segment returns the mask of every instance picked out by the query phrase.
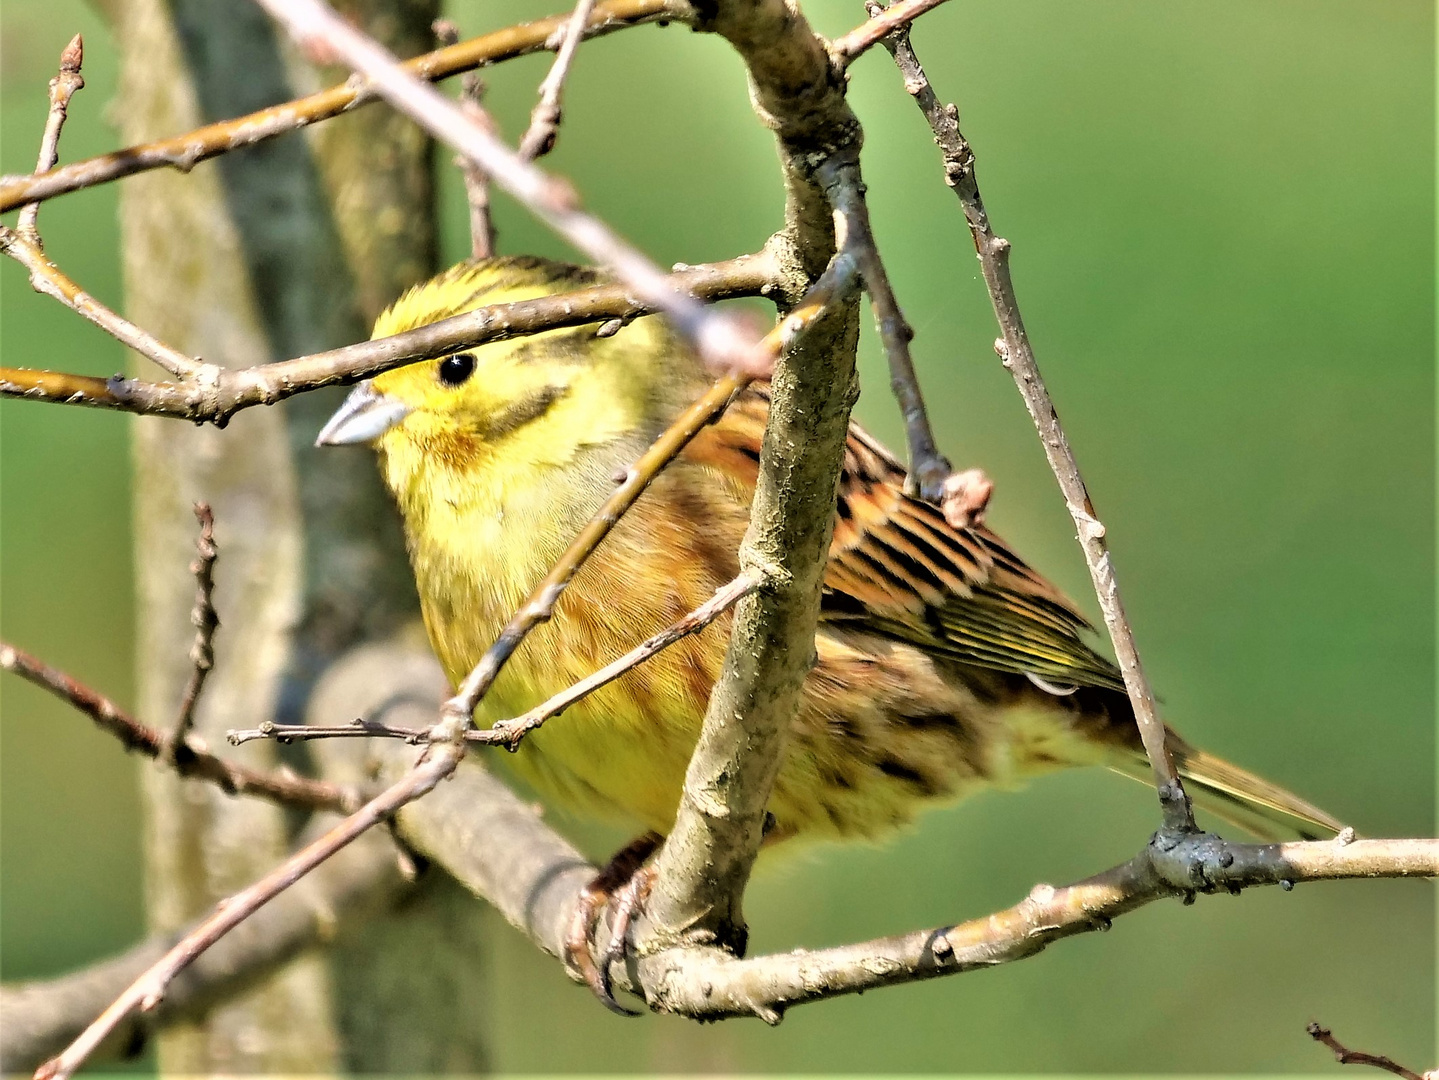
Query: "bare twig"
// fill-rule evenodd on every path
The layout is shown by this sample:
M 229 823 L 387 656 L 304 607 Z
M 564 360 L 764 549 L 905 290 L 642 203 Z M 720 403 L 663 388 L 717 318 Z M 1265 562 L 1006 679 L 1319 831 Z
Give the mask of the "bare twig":
M 0 225 L 0 250 L 14 258 L 27 269 L 32 288 L 55 299 L 175 376 L 194 380 L 198 388 L 212 383 L 218 370 L 176 350 L 98 301 L 83 290 L 48 258 L 36 240 L 28 238 L 19 231 Z
M 831 41 L 831 52 L 838 66 L 845 67 L 863 53 L 899 28 L 906 28 L 917 18 L 946 1 L 944 0 L 899 0 L 887 7 L 871 13 L 870 21 Z
M 178 383 L 157 383 L 117 376 L 107 380 L 31 369 L 0 368 L 0 396 L 112 409 L 223 425 L 236 411 L 257 405 L 271 404 L 307 390 L 359 380 L 393 368 L 467 348 L 550 329 L 635 317 L 655 311 L 623 285 L 615 283 L 512 303 L 489 306 L 388 337 L 274 363 L 232 370 L 204 364 L 197 378 Z M 708 300 L 769 294 L 776 278 L 775 259 L 766 251 L 720 263 L 691 266 L 672 275 L 678 286 Z
M 399 727 L 374 721 L 361 717 L 346 725 L 331 725 L 289 724 L 266 721 L 252 729 L 235 729 L 227 732 L 227 740 L 236 747 L 255 740 L 272 739 L 283 744 L 321 739 L 346 738 L 384 738 L 397 739 L 412 745 L 429 744 L 429 729 Z
M 267 902 L 372 827 L 384 821 L 406 803 L 426 793 L 454 770 L 464 753 L 463 744 L 448 744 L 427 750 L 425 758 L 396 783 L 312 843 L 298 851 L 260 881 L 218 904 L 214 911 L 128 987 L 74 1042 L 35 1071 L 36 1080 L 63 1080 L 73 1074 L 121 1021 L 134 1010 L 148 1011 L 159 1005 L 172 979 L 214 943 Z
M 196 594 L 190 622 L 196 629 L 196 637 L 189 655 L 192 665 L 192 672 L 184 691 L 170 740 L 171 748 L 181 746 L 193 727 L 195 707 L 214 663 L 213 637 L 219 621 L 213 602 L 213 573 L 217 552 L 213 533 L 214 519 L 209 503 L 197 502 L 193 509 L 200 526 L 196 544 L 197 556 L 189 567 L 196 580 Z
M 1323 1044 L 1333 1052 L 1338 1063 L 1342 1065 L 1358 1064 L 1375 1067 L 1402 1077 L 1406 1080 L 1426 1080 L 1425 1076 L 1397 1063 L 1387 1056 L 1371 1054 L 1348 1049 L 1333 1036 L 1330 1030 L 1313 1021 L 1305 1029 L 1314 1040 Z
M 946 481 L 954 470 L 937 448 L 909 350 L 913 331 L 903 316 L 883 265 L 872 230 L 857 163 L 837 163 L 821 168 L 820 175 L 826 180 L 837 212 L 845 218 L 848 237 L 859 263 L 861 276 L 872 303 L 875 318 L 890 370 L 892 391 L 898 401 L 905 424 L 910 462 L 905 484 L 909 493 L 939 504 L 944 498 Z
M 496 235 L 490 205 L 488 178 L 480 167 L 461 155 L 456 155 L 454 162 L 461 172 L 467 196 L 471 241 L 471 258 L 477 261 L 493 257 L 496 249 Z M 462 77 L 459 99 L 462 108 L 476 121 L 498 137 L 498 128 L 489 112 L 483 106 L 484 82 L 476 73 L 470 72 Z M 442 18 L 434 21 L 433 30 L 440 45 L 454 45 L 459 39 L 458 29 L 452 21 Z
M 519 716 L 496 723 L 491 729 L 465 731 L 464 738 L 469 744 L 500 745 L 514 750 L 528 734 L 584 698 L 686 637 L 699 632 L 759 585 L 753 577 L 740 575 L 722 587 L 706 602 L 609 664 Z M 230 731 L 227 737 L 234 746 L 257 739 L 270 738 L 283 742 L 334 738 L 377 737 L 397 739 L 413 744 L 429 743 L 431 734 L 430 730 L 396 727 L 360 718 L 345 726 L 321 726 L 267 722 L 254 729 Z
M 492 731 L 498 733 L 504 745 L 513 749 L 529 733 L 580 700 L 684 638 L 702 630 L 741 599 L 758 588 L 758 580 L 751 575 L 741 574 L 721 588 L 705 603 L 619 658 L 522 715 L 495 724 Z
M 1154 775 L 1167 828 L 1194 831 L 1192 809 L 1167 748 L 1164 724 L 1159 718 L 1153 690 L 1143 670 L 1120 594 L 1102 523 L 1098 519 L 1064 431 L 1037 366 L 1018 307 L 1009 268 L 1010 242 L 994 234 L 978 189 L 973 152 L 958 127 L 958 109 L 953 105 L 941 106 L 909 42 L 906 27 L 882 39 L 901 72 L 906 92 L 913 96 L 929 122 L 942 153 L 946 182 L 957 194 L 973 238 L 986 285 L 1003 335 L 994 345 L 1005 367 L 1011 372 L 1040 435 L 1048 459 L 1071 513 Z M 886 10 L 871 0 L 866 9 L 877 19 Z
M 526 160 L 533 160 L 550 152 L 555 145 L 562 116 L 562 99 L 564 84 L 577 52 L 577 48 L 595 0 L 578 0 L 564 34 L 554 62 L 539 89 L 539 101 L 532 113 L 530 124 L 519 144 L 519 155 Z
M 16 674 L 66 700 L 115 737 L 127 748 L 156 759 L 170 758 L 179 774 L 212 782 L 228 793 L 260 796 L 282 804 L 309 809 L 349 811 L 358 803 L 355 794 L 344 786 L 285 773 L 266 773 L 214 756 L 197 736 L 188 733 L 171 752 L 166 735 L 132 718 L 115 703 L 65 673 L 47 665 L 29 653 L 5 643 L 0 643 L 0 668 Z
M 58 158 L 58 140 L 66 119 L 69 101 L 73 94 L 85 85 L 81 72 L 83 60 L 83 38 L 78 32 L 62 51 L 59 64 L 59 73 L 49 81 L 49 109 L 36 168 L 37 174 L 46 172 L 54 166 Z M 39 202 L 31 202 L 22 208 L 17 224 L 17 231 L 38 247 L 42 246 L 37 226 Z
M 344 20 L 322 0 L 256 0 L 303 45 L 321 47 L 369 79 L 376 92 L 434 136 L 455 148 L 484 169 L 490 178 L 574 246 L 612 272 L 643 299 L 661 309 L 715 371 L 746 371 L 752 378 L 766 374 L 768 366 L 756 336 L 746 320 L 704 306 L 694 296 L 678 290 L 660 268 L 592 216 L 579 209 L 577 196 L 569 185 L 544 173 L 483 129 L 455 103 L 408 70 L 385 48 Z
M 0 180 L 0 214 L 32 201 L 39 201 L 157 168 L 172 167 L 185 171 L 216 155 L 273 138 L 378 100 L 364 80 L 351 80 L 315 94 L 175 136 L 75 162 L 39 176 L 7 176 Z M 554 35 L 568 23 L 568 13 L 508 28 L 410 59 L 405 66 L 419 77 L 433 81 L 479 67 L 554 48 Z M 694 14 L 685 0 L 599 0 L 585 33 L 591 38 L 633 26 L 659 21 L 689 22 Z

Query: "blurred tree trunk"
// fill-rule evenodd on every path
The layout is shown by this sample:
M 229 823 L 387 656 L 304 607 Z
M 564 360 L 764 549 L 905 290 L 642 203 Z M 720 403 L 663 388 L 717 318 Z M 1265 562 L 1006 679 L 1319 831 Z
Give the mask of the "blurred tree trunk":
M 190 664 L 194 500 L 214 505 L 218 546 L 216 667 L 197 712 L 197 733 L 215 745 L 227 729 L 269 718 L 300 720 L 315 676 L 344 649 L 412 618 L 416 606 L 398 530 L 368 453 L 312 450 L 313 435 L 344 392 L 301 396 L 280 409 L 247 410 L 222 431 L 150 418 L 135 421 L 133 445 L 138 609 L 137 678 L 142 715 L 157 721 L 174 715 Z M 378 308 L 435 268 L 431 148 L 414 127 L 380 106 L 198 165 L 188 176 L 167 170 L 134 177 L 121 188 L 123 267 L 129 315 L 181 350 L 227 366 L 245 366 L 362 339 Z M 395 1071 L 419 1068 L 422 1041 L 448 1069 L 474 1071 L 485 1063 L 472 1029 L 481 1009 L 475 947 L 481 911 L 472 903 L 461 909 L 440 882 L 334 958 L 305 957 L 198 1023 L 160 1037 L 161 1069 L 170 1073 Z M 253 5 L 210 0 L 130 0 L 114 8 L 122 63 L 119 110 L 125 143 L 139 142 L 278 102 L 341 77 L 301 57 Z M 174 930 L 275 865 L 297 824 L 266 803 L 228 798 L 208 785 L 182 784 L 161 770 L 146 768 L 148 907 L 155 930 Z M 404 56 L 427 48 L 436 0 L 354 0 L 345 6 L 356 21 Z M 261 742 L 237 752 L 274 765 L 276 748 Z M 429 1013 L 438 993 L 451 1008 Z M 449 1031 L 432 1016 L 456 1016 Z

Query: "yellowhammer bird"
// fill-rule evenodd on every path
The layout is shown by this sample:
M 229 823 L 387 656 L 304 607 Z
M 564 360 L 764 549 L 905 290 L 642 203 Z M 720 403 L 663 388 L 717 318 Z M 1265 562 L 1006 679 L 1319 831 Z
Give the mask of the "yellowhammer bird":
M 878 836 L 910 820 L 922 806 L 1071 765 L 1103 765 L 1145 780 L 1150 774 L 1118 670 L 1082 640 L 1088 624 L 1066 599 L 986 528 L 952 529 L 936 507 L 903 494 L 904 468 L 857 425 L 849 434 L 812 670 L 770 799 L 771 838 Z M 401 511 L 430 641 L 451 680 L 458 684 L 637 456 L 709 382 L 698 361 L 658 317 L 649 317 L 602 337 L 595 326 L 556 330 L 394 370 L 359 385 L 320 435 L 321 444 L 372 442 Z M 564 591 L 555 618 L 530 634 L 478 709 L 481 726 L 520 714 L 698 606 L 738 573 L 737 553 L 757 476 L 768 391 L 756 383 L 655 481 Z M 525 739 L 512 764 L 538 790 L 567 807 L 627 817 L 662 837 L 672 826 L 686 768 L 726 646 L 723 624 L 683 641 L 589 697 Z M 490 304 L 536 297 L 598 283 L 594 271 L 533 258 L 501 258 L 458 266 L 405 294 L 375 325 L 377 338 Z M 1261 836 L 1336 832 L 1340 824 L 1309 802 L 1170 736 L 1177 763 L 1196 801 Z M 571 955 L 604 998 L 586 947 Z

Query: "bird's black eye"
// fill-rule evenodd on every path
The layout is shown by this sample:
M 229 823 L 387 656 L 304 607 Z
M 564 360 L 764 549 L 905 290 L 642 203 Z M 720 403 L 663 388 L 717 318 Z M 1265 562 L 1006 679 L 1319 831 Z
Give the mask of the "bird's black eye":
M 458 386 L 465 382 L 472 374 L 475 368 L 475 357 L 471 354 L 466 353 L 448 357 L 441 362 L 438 368 L 438 374 L 441 382 L 448 386 Z

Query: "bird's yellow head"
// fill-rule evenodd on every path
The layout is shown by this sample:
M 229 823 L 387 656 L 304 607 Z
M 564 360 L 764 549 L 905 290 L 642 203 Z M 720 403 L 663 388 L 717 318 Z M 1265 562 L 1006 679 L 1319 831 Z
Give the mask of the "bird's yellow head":
M 659 319 L 645 317 L 602 337 L 599 323 L 560 329 L 476 347 L 390 371 L 360 383 L 318 436 L 319 445 L 373 443 L 380 454 L 386 479 L 405 510 L 409 492 L 421 485 L 432 498 L 435 485 L 471 489 L 477 472 L 506 487 L 570 465 L 583 450 L 649 431 L 670 411 L 671 397 L 688 397 L 702 375 L 694 359 Z M 459 265 L 408 291 L 376 321 L 373 337 L 384 337 L 490 305 L 538 298 L 597 285 L 601 278 L 591 269 L 529 257 L 507 257 Z

